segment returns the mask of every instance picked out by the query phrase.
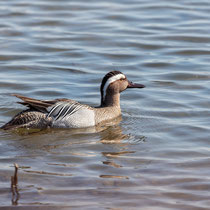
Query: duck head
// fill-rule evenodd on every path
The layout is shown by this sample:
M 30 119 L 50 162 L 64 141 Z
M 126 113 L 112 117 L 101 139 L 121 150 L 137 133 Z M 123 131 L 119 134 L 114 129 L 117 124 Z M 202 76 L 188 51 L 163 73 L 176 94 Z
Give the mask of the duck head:
M 127 89 L 128 88 L 144 88 L 145 86 L 141 84 L 134 83 L 129 81 L 125 75 L 122 72 L 118 71 L 112 71 L 108 73 L 107 73 L 102 80 L 101 87 L 100 86 L 101 98 L 101 106 L 105 106 L 111 104 L 113 104 L 112 99 L 114 99 L 114 97 L 116 102 L 116 96 L 117 97 L 119 98 L 120 91 L 121 92 Z

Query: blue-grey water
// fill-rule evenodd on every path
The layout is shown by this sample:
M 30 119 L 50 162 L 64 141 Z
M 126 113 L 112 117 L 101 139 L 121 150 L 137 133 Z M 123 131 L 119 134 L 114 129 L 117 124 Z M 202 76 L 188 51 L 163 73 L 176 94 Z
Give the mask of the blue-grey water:
M 23 108 L 11 94 L 16 93 L 40 99 L 69 98 L 91 105 L 98 105 L 100 101 L 99 87 L 102 77 L 111 70 L 120 70 L 131 80 L 146 85 L 145 89 L 127 90 L 121 94 L 122 121 L 101 131 L 76 132 L 69 130 L 49 130 L 36 133 L 24 133 L 0 131 L 0 207 L 18 206 L 22 209 L 67 209 L 71 208 L 90 209 L 210 209 L 210 61 L 210 0 L 112 0 L 91 1 L 77 0 L 38 0 L 34 1 L 20 0 L 0 0 L 0 125 L 2 125 Z M 14 172 L 13 162 L 20 166 L 18 173 L 18 184 L 15 189 L 11 187 L 11 178 Z

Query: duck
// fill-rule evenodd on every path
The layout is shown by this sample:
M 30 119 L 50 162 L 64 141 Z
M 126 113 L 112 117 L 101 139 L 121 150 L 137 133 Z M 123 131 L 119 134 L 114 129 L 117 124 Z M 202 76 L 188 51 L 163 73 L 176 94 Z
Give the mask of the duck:
M 131 88 L 144 88 L 146 85 L 130 82 L 127 78 L 122 72 L 118 71 L 111 71 L 104 76 L 102 80 L 100 88 L 101 100 L 100 106 L 96 107 L 92 107 L 88 105 L 80 103 L 71 99 L 62 98 L 58 99 L 50 100 L 40 100 L 24 96 L 17 94 L 11 94 L 14 96 L 22 100 L 22 101 L 16 103 L 18 103 L 27 107 L 28 108 L 20 112 L 16 115 L 7 123 L 2 126 L 1 129 L 8 130 L 16 129 L 20 128 L 33 129 L 60 128 L 86 128 L 99 125 L 103 123 L 114 119 L 121 116 L 120 99 L 120 93 L 125 90 Z

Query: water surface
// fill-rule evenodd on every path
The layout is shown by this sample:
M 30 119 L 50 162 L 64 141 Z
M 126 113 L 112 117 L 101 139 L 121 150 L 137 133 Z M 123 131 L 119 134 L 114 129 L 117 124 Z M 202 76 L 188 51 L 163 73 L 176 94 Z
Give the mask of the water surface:
M 102 77 L 111 70 L 120 70 L 132 81 L 147 85 L 145 89 L 127 90 L 121 94 L 122 122 L 99 130 L 77 131 L 67 130 L 48 130 L 36 133 L 21 133 L 0 131 L 0 203 L 1 207 L 17 206 L 21 208 L 60 209 L 76 208 L 91 209 L 209 209 L 210 185 L 210 125 L 209 74 L 210 64 L 210 2 L 206 0 L 177 0 L 173 1 L 163 0 L 83 1 L 84 0 L 70 1 L 64 0 L 10 1 L 2 0 L 0 4 L 0 117 L 0 125 L 2 125 L 23 108 L 11 94 L 16 93 L 40 99 L 69 98 L 91 105 L 98 105 L 100 101 L 99 87 Z M 20 166 L 18 173 L 18 184 L 15 191 L 11 189 L 11 178 L 14 172 L 13 162 Z

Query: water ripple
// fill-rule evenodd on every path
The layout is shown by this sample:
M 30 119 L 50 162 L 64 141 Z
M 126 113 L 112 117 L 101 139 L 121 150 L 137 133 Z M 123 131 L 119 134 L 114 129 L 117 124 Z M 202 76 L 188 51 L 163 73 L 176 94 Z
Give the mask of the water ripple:
M 22 208 L 40 206 L 44 208 L 55 208 L 110 209 L 122 208 L 131 209 L 209 209 L 209 169 L 210 157 L 209 129 L 210 105 L 209 96 L 210 30 L 209 17 L 210 5 L 208 0 L 197 0 L 158 1 L 150 0 L 94 1 L 41 0 L 35 1 L 19 0 L 21 1 L 2 1 L 0 5 L 0 41 L 1 45 L 0 60 L 0 124 L 2 125 L 18 112 L 24 109 L 10 93 L 16 93 L 40 99 L 71 98 L 94 106 L 100 103 L 100 82 L 105 73 L 111 70 L 123 71 L 131 81 L 145 84 L 147 88 L 127 90 L 121 94 L 122 119 L 106 127 L 74 130 L 54 130 L 11 132 L 0 131 L 0 161 L 1 171 L 0 206 L 16 205 Z M 14 174 L 13 163 L 19 163 L 18 178 L 18 185 L 11 187 L 11 178 Z

